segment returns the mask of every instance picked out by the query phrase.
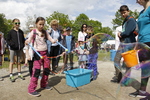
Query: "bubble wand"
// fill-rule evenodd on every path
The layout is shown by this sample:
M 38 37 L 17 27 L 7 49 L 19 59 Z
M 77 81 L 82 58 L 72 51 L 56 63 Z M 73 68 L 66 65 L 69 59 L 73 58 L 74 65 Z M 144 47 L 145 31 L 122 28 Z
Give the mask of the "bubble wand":
M 57 41 L 57 45 L 58 44 L 64 49 L 66 50 L 64 51 L 68 51 L 68 49 L 62 45 L 62 44 Z
M 31 44 L 28 44 L 38 56 L 42 59 L 44 58 L 35 50 L 35 49 Z

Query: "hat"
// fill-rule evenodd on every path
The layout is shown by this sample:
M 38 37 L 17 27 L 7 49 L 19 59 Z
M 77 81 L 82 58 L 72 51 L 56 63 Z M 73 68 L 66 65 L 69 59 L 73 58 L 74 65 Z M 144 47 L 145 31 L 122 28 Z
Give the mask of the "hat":
M 72 28 L 68 27 L 67 26 L 66 31 L 70 31 L 71 29 Z
M 34 25 L 29 25 L 29 29 L 30 28 L 34 27 Z

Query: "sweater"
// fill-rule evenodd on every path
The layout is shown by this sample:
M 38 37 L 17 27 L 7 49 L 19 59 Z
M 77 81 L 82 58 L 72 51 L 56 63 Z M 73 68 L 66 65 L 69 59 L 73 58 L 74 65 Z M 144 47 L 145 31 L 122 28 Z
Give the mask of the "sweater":
M 25 40 L 24 35 L 22 34 L 24 34 L 22 30 L 20 29 L 17 31 L 13 29 L 11 30 L 10 30 L 8 34 L 6 39 L 7 43 L 10 47 L 11 50 L 22 50 L 24 46 Z

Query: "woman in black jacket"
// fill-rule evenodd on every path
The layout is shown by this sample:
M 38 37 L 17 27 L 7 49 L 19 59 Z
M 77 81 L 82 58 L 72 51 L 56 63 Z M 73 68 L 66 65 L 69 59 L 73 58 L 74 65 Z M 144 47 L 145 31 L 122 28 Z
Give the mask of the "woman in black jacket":
M 17 62 L 18 74 L 18 78 L 21 78 L 22 80 L 26 79 L 21 75 L 21 66 L 20 61 L 21 57 L 21 53 L 24 46 L 25 39 L 23 34 L 24 34 L 22 30 L 20 29 L 19 28 L 20 24 L 20 20 L 19 19 L 15 19 L 11 22 L 13 22 L 13 29 L 9 31 L 8 36 L 7 34 L 7 39 L 6 39 L 8 46 L 9 44 L 10 50 L 10 62 L 9 66 L 10 72 L 10 80 L 11 82 L 15 82 L 15 78 L 14 78 L 12 73 L 13 71 L 14 57 L 16 54 L 17 58 Z

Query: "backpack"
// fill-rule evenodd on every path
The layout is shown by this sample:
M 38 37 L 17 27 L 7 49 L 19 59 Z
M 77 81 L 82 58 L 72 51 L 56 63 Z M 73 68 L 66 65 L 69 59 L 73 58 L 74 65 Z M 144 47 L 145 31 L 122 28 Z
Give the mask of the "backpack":
M 34 46 L 34 43 L 37 33 L 36 34 L 36 29 L 34 29 L 33 32 L 33 39 L 32 42 Z M 45 42 L 47 39 L 47 35 L 45 30 L 42 30 L 42 34 L 43 32 L 45 36 Z
M 136 37 L 138 34 L 138 24 L 136 22 L 136 27 L 134 31 L 133 32 L 135 35 Z M 128 19 L 133 18 L 131 15 Z

